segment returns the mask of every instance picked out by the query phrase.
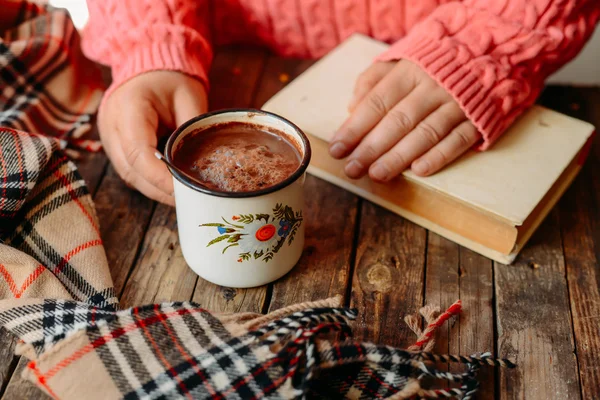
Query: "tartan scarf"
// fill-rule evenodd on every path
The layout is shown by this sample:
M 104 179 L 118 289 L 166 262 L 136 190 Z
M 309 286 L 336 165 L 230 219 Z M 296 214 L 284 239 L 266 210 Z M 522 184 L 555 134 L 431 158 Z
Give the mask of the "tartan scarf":
M 421 350 L 431 348 L 434 329 L 461 309 L 459 303 L 437 318 L 425 317 L 429 324 L 414 347 L 404 350 L 351 340 L 351 323 L 357 311 L 339 307 L 339 298 L 291 306 L 268 314 L 214 314 L 191 302 L 170 302 L 119 310 L 90 192 L 75 166 L 62 149 L 67 145 L 96 149 L 100 146 L 81 137 L 90 127 L 91 117 L 101 97 L 102 87 L 96 67 L 81 55 L 78 35 L 66 12 L 24 1 L 0 0 L 0 213 L 0 325 L 21 339 L 15 351 L 29 360 L 23 375 L 52 397 L 61 399 L 178 398 L 219 399 L 370 398 L 453 397 L 470 398 L 478 389 L 477 372 L 481 365 L 514 366 L 509 361 L 492 359 L 489 354 L 467 357 L 435 355 Z M 461 374 L 435 370 L 434 362 L 453 362 L 465 365 Z M 425 389 L 420 385 L 425 376 L 444 381 L 440 389 Z M 447 381 L 456 383 L 451 389 L 445 389 Z

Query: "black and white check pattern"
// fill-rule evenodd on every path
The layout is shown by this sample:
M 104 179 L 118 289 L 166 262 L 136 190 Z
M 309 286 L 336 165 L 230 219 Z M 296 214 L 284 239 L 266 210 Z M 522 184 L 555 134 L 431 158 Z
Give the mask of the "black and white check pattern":
M 74 349 L 74 355 L 99 357 L 122 397 L 128 399 L 176 398 L 211 399 L 231 399 L 350 398 L 369 399 L 390 398 L 404 391 L 416 396 L 470 398 L 479 386 L 475 376 L 479 366 L 488 363 L 489 355 L 461 359 L 407 351 L 366 343 L 355 343 L 345 336 L 350 334 L 350 321 L 357 316 L 354 310 L 330 308 L 309 309 L 288 315 L 256 330 L 234 336 L 217 317 L 195 304 L 186 302 L 166 303 L 117 311 L 101 310 L 82 303 L 58 300 L 48 300 L 25 305 L 0 313 L 0 322 L 29 343 L 41 354 L 60 342 L 85 332 L 89 344 L 82 349 Z M 459 387 L 454 389 L 422 390 L 418 382 L 424 377 L 458 383 Z M 461 362 L 467 365 L 465 373 L 451 373 L 437 370 L 424 361 Z M 331 332 L 343 332 L 340 341 L 331 340 Z M 79 370 L 82 380 L 94 378 Z

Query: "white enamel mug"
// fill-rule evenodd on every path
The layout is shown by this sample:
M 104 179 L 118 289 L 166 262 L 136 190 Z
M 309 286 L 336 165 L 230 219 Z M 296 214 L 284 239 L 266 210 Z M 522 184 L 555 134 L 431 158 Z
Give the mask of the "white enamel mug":
M 311 152 L 309 141 L 302 131 L 292 123 L 281 117 L 264 111 L 245 109 L 219 111 L 198 116 L 180 126 L 170 137 L 166 145 L 165 154 L 168 161 L 173 163 L 173 157 L 186 135 L 220 124 L 235 122 L 251 124 L 262 130 L 275 130 L 284 135 L 300 152 L 301 164 L 293 174 L 279 184 L 253 192 L 220 192 L 201 186 L 172 169 L 179 238 L 184 258 L 192 270 L 206 280 L 219 285 L 240 288 L 260 286 L 278 279 L 290 271 L 299 260 L 304 246 L 305 228 L 304 213 L 304 190 L 305 172 L 310 162 Z

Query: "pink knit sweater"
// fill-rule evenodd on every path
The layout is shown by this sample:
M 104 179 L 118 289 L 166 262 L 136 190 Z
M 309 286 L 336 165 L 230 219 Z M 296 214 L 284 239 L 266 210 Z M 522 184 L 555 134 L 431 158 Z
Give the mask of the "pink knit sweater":
M 533 103 L 543 87 L 545 78 L 576 55 L 590 36 L 600 16 L 600 0 L 469 0 L 449 2 L 445 0 L 88 0 L 90 19 L 84 34 L 83 49 L 89 57 L 113 68 L 113 89 L 132 77 L 150 70 L 177 70 L 199 78 L 207 84 L 207 71 L 211 63 L 213 46 L 237 42 L 260 43 L 285 56 L 311 58 L 321 57 L 354 32 L 359 32 L 393 44 L 380 60 L 408 59 L 420 65 L 453 95 L 484 137 L 483 149 L 487 148 L 525 108 Z

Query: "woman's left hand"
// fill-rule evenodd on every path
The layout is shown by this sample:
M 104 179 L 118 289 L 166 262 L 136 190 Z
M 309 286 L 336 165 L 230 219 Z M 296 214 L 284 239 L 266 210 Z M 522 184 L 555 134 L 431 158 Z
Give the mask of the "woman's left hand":
M 357 179 L 367 174 L 376 182 L 388 182 L 409 167 L 418 175 L 425 176 L 435 173 L 469 149 L 481 139 L 481 135 L 465 115 L 455 100 L 421 68 L 409 61 L 402 60 L 398 62 L 376 63 L 361 75 L 356 84 L 354 98 L 350 106 L 351 115 L 331 141 L 330 154 L 335 158 L 347 158 L 345 173 L 351 178 Z

